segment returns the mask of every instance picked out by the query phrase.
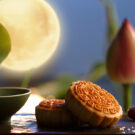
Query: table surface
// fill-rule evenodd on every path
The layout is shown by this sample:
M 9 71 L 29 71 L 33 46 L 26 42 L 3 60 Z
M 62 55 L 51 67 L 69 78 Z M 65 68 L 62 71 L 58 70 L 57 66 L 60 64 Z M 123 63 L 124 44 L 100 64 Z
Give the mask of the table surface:
M 15 114 L 11 119 L 11 120 L 10 124 L 0 124 L 0 133 L 24 133 L 45 134 L 61 134 L 59 135 L 65 134 L 63 135 L 72 134 L 81 134 L 79 135 L 88 134 L 107 134 L 116 134 L 114 133 L 123 134 L 135 134 L 135 122 L 131 120 L 130 120 L 125 116 L 123 116 L 123 117 L 117 124 L 112 127 L 104 129 L 92 129 L 88 127 L 75 128 L 65 129 L 42 129 L 38 128 L 37 124 L 36 123 L 36 119 L 34 114 Z

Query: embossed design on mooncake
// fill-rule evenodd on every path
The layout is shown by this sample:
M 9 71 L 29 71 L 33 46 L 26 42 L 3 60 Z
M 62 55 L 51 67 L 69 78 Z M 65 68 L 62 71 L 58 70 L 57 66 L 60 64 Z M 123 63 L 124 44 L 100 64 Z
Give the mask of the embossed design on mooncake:
M 92 107 L 101 112 L 103 112 L 107 114 L 115 114 L 119 112 L 120 108 L 118 103 L 114 97 L 109 93 L 106 90 L 102 89 L 98 86 L 97 85 L 90 82 L 84 81 L 80 81 L 76 83 L 74 89 L 75 92 L 78 97 L 89 106 Z
M 65 102 L 65 100 L 61 99 L 56 99 L 58 100 L 54 99 L 48 99 L 44 100 L 38 105 L 46 108 L 58 108 L 64 106 Z

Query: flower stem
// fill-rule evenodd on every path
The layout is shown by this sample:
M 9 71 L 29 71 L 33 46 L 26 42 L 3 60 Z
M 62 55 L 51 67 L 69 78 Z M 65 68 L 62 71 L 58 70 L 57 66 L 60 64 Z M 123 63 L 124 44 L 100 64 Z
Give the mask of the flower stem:
M 131 107 L 131 103 L 132 99 L 131 93 L 132 87 L 131 89 L 131 84 L 123 84 L 124 92 L 124 96 L 123 100 L 124 104 L 124 111 L 126 111 Z
M 32 74 L 32 68 L 30 71 L 26 72 L 26 73 L 23 80 L 21 84 L 21 87 L 25 87 L 24 88 L 28 87 L 28 85 L 30 81 Z

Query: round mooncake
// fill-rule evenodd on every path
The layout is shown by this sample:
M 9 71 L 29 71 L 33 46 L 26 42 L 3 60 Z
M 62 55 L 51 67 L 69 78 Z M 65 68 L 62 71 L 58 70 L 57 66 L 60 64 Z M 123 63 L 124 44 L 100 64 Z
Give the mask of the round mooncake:
M 112 94 L 111 94 L 97 85 L 87 81 L 78 81 L 72 83 L 66 95 L 66 99 L 65 100 L 67 108 L 82 122 L 87 123 L 92 127 L 101 127 L 103 128 L 108 127 L 114 124 L 119 121 L 119 120 L 122 116 L 123 113 L 122 108 Z
M 47 99 L 43 100 L 37 107 L 36 105 L 36 110 L 35 110 L 37 122 L 39 126 L 52 128 L 67 127 L 71 127 L 75 125 L 76 125 L 76 121 L 74 117 L 66 108 L 65 105 L 65 100 L 63 99 Z

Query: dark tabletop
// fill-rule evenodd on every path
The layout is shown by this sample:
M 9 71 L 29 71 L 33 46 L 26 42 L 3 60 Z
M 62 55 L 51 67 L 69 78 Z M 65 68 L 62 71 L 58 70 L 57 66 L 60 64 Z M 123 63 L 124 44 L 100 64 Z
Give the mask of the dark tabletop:
M 2 124 L 0 124 L 0 133 L 26 133 L 43 134 L 60 134 L 58 135 L 67 134 L 81 134 L 79 135 L 86 134 L 120 134 L 135 134 L 135 122 L 131 120 L 130 120 L 125 116 L 123 116 L 123 117 L 117 124 L 110 128 L 102 129 L 92 129 L 86 126 L 79 128 L 61 129 L 42 129 L 38 128 L 37 124 L 36 123 L 35 115 L 33 114 L 16 114 L 11 118 L 11 122 L 7 124 L 8 123 Z

